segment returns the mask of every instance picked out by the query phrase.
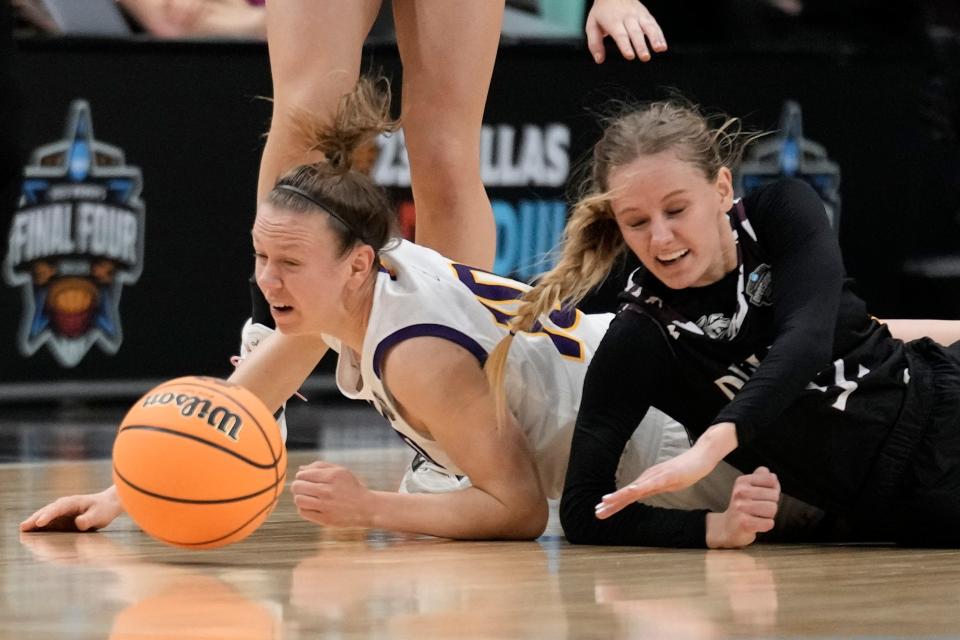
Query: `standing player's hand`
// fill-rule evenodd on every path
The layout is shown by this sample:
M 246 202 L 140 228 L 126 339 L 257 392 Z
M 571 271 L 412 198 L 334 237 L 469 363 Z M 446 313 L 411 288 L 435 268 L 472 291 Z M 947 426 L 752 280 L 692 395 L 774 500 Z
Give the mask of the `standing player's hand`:
M 595 0 L 587 18 L 585 30 L 589 50 L 598 64 L 605 60 L 604 37 L 609 36 L 613 39 L 625 59 L 630 60 L 637 58 L 643 61 L 650 61 L 651 55 L 646 41 L 655 52 L 665 52 L 668 46 L 657 22 L 644 5 L 636 0 Z
M 18 525 L 21 532 L 40 531 L 67 531 L 76 532 L 93 531 L 105 527 L 123 512 L 115 487 L 111 487 L 99 493 L 62 497 L 38 510 Z
M 300 468 L 291 487 L 298 513 L 305 519 L 321 525 L 343 527 L 372 527 L 372 494 L 354 474 L 344 467 L 321 461 L 317 461 Z
M 780 486 L 777 476 L 764 467 L 760 467 L 752 473 L 738 477 L 734 484 L 728 509 L 720 514 L 712 513 L 707 515 L 706 543 L 709 548 L 742 548 L 754 542 L 758 533 L 769 531 L 773 528 L 781 492 Z

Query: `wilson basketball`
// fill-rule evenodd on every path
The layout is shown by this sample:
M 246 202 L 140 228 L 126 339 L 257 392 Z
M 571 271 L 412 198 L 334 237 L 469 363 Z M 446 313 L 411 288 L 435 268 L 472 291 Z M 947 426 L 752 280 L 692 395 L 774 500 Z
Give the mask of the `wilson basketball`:
M 278 424 L 260 399 L 242 387 L 220 379 L 204 377 L 185 377 L 168 381 L 152 389 L 135 403 L 122 421 L 113 447 L 113 479 L 121 502 L 129 516 L 147 533 L 165 543 L 188 548 L 213 548 L 239 541 L 254 531 L 270 514 L 284 488 L 286 456 Z

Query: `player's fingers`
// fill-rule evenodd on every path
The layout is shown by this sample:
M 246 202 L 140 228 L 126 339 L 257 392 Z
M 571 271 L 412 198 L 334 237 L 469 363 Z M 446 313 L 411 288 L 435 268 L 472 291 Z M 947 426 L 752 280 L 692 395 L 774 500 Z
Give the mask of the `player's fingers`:
M 735 507 L 737 511 L 749 517 L 757 517 L 773 519 L 776 515 L 778 506 L 776 502 L 761 500 L 748 500 L 738 503 Z
M 621 510 L 632 501 L 625 501 L 621 502 L 617 501 L 618 502 L 602 502 L 596 505 L 595 510 L 595 516 L 599 519 L 605 519 L 612 516 Z
M 29 531 L 37 526 L 37 521 L 41 514 L 47 507 L 42 507 L 34 512 L 20 523 L 20 531 Z
M 750 485 L 738 486 L 731 497 L 735 500 L 768 501 L 775 503 L 779 500 L 780 492 L 774 488 Z
M 298 480 L 316 483 L 322 483 L 329 482 L 336 473 L 338 467 L 328 466 L 330 467 L 300 469 L 295 476 L 295 479 Z
M 297 479 L 290 484 L 290 488 L 291 494 L 295 496 L 303 494 L 305 495 L 309 493 L 309 485 L 314 484 L 309 481 L 301 479 Z
M 587 21 L 585 30 L 587 39 L 587 43 L 588 49 L 596 63 L 602 63 L 605 57 L 605 53 L 603 41 L 604 33 L 595 19 L 591 16 Z
M 622 55 L 627 60 L 633 60 L 636 56 L 631 41 L 630 36 L 625 26 L 621 23 L 609 33 L 616 44 Z
M 642 27 L 636 18 L 631 18 L 624 22 L 633 49 L 641 61 L 648 61 L 651 57 L 646 41 L 645 35 Z
M 67 499 L 61 498 L 52 503 L 45 506 L 36 513 L 34 519 L 34 526 L 37 528 L 42 528 L 46 526 L 53 520 L 70 510 L 70 505 Z
M 759 533 L 769 531 L 773 529 L 775 521 L 772 517 L 750 516 L 749 515 L 743 518 L 741 525 L 745 530 Z
M 291 492 L 295 497 L 300 496 L 312 496 L 319 495 L 324 489 L 325 485 L 321 482 L 316 482 L 310 479 L 300 478 L 291 483 L 290 488 Z
M 635 501 L 633 497 L 633 490 L 625 488 L 613 493 L 603 496 L 601 500 L 595 507 L 595 515 L 600 519 L 604 519 L 613 515 Z
M 298 508 L 313 511 L 323 511 L 327 506 L 327 502 L 322 496 L 318 496 L 303 494 L 298 494 L 293 496 L 293 502 Z
M 641 495 L 648 485 L 647 481 L 639 481 L 639 480 L 612 493 L 602 496 L 600 504 L 609 507 L 625 504 L 637 500 L 637 496 Z
M 779 487 L 779 482 L 777 476 L 764 467 L 760 467 L 752 473 L 741 477 L 740 479 L 745 482 L 755 486 L 763 486 L 772 488 Z
M 299 470 L 312 469 L 322 469 L 337 466 L 333 464 L 322 460 L 318 460 L 308 464 L 299 466 Z
M 667 44 L 663 33 L 659 25 L 653 16 L 645 8 L 638 18 L 638 21 L 646 37 L 654 51 L 659 52 L 667 51 Z
M 93 526 L 96 520 L 95 516 L 88 511 L 83 514 L 76 516 L 73 520 L 76 529 L 81 532 L 94 531 L 99 527 Z
M 79 531 L 95 531 L 106 526 L 112 521 L 115 516 L 107 506 L 99 502 L 90 504 L 82 505 L 77 509 L 77 514 L 73 521 L 74 528 Z
M 54 516 L 41 525 L 39 525 L 33 530 L 48 531 L 77 531 L 76 523 L 74 522 L 75 518 L 74 514 L 69 514 L 63 514 Z
M 302 509 L 298 508 L 298 515 L 304 519 L 318 524 L 325 524 L 325 519 L 322 513 L 318 511 L 306 509 Z
M 752 501 L 761 502 L 767 502 L 777 506 L 780 498 L 780 493 L 777 489 L 755 488 L 750 492 L 749 496 Z
M 602 519 L 612 515 L 629 505 L 645 497 L 666 491 L 665 484 L 667 480 L 659 476 L 649 478 L 640 478 L 633 483 L 613 493 L 603 496 L 600 503 L 595 507 L 596 515 Z
M 753 512 L 752 510 L 752 515 L 769 519 L 772 523 L 775 518 L 778 510 L 778 505 L 776 502 L 762 501 L 760 502 L 755 502 Z
M 778 477 L 774 474 L 771 473 L 759 480 L 752 480 L 751 484 L 756 487 L 761 487 L 776 492 L 778 500 L 781 492 L 781 488 Z
M 32 516 L 22 521 L 19 525 L 19 532 L 29 532 L 34 530 L 36 526 L 33 516 Z

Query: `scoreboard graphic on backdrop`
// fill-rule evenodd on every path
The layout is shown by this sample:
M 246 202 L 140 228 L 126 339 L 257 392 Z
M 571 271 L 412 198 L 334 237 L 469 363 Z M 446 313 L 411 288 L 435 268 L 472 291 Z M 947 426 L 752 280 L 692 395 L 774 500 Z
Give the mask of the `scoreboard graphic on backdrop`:
M 144 238 L 144 205 L 140 197 L 142 186 L 141 169 L 126 164 L 123 150 L 94 139 L 90 106 L 85 100 L 75 100 L 70 107 L 63 139 L 35 149 L 25 171 L 20 203 L 11 223 L 3 269 L 5 283 L 21 289 L 22 312 L 18 343 L 21 354 L 31 356 L 45 345 L 61 367 L 75 367 L 96 343 L 107 354 L 115 354 L 123 341 L 119 304 L 123 286 L 135 283 L 141 275 Z

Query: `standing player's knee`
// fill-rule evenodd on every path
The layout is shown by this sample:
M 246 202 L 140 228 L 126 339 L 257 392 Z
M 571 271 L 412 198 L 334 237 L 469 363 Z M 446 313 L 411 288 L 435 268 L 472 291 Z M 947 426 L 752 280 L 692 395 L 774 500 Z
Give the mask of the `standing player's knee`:
M 465 198 L 472 198 L 476 190 L 482 188 L 479 163 L 479 151 L 471 145 L 439 135 L 432 141 L 417 145 L 407 145 L 413 181 L 417 189 L 418 204 L 427 205 L 418 208 L 418 215 L 422 211 L 438 210 L 445 211 L 445 215 L 450 215 L 451 210 L 457 210 Z
M 438 132 L 421 140 L 405 132 L 408 155 L 412 171 L 441 179 L 458 181 L 473 177 L 472 174 L 479 171 L 479 152 L 477 146 L 468 141 Z
M 352 91 L 357 82 L 358 76 L 345 70 L 325 74 L 301 73 L 288 77 L 275 90 L 273 101 L 272 127 L 294 128 L 298 118 L 305 114 L 315 117 L 332 117 L 342 96 Z

